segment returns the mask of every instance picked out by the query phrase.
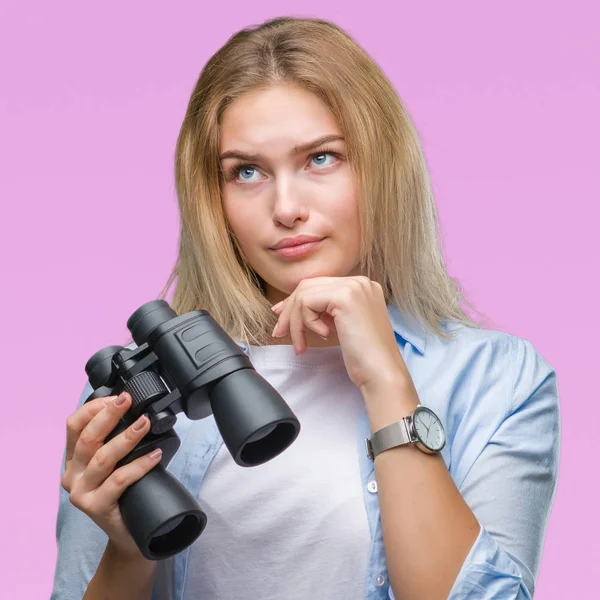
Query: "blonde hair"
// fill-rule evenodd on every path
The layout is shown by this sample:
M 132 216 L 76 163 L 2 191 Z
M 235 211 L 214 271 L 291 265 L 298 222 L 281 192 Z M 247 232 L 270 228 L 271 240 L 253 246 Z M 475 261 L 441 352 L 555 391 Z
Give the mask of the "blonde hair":
M 394 88 L 373 60 L 338 26 L 320 19 L 280 17 L 237 32 L 208 61 L 195 84 L 177 140 L 175 163 L 176 188 L 181 216 L 180 243 L 177 261 L 159 298 L 163 299 L 176 277 L 177 282 L 171 306 L 177 314 L 206 309 L 233 339 L 246 344 L 272 344 L 270 333 L 277 319 L 265 297 L 265 284 L 246 261 L 223 213 L 221 189 L 222 177 L 219 160 L 219 130 L 222 114 L 229 104 L 248 93 L 277 84 L 291 84 L 312 92 L 329 108 L 339 124 L 346 141 L 347 157 L 358 190 L 361 238 L 360 272 L 383 286 L 387 300 L 440 337 L 453 337 L 440 328 L 440 322 L 455 321 L 469 327 L 479 327 L 460 307 L 461 300 L 473 308 L 462 296 L 459 285 L 446 273 L 437 237 L 438 219 L 425 160 L 415 127 Z

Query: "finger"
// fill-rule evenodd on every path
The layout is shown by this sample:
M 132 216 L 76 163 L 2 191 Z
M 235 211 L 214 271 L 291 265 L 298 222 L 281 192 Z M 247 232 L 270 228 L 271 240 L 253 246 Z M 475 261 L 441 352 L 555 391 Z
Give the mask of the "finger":
M 281 306 L 278 321 L 273 331 L 272 335 L 275 337 L 283 337 L 288 334 L 289 321 L 289 317 L 296 296 L 296 292 L 295 292 L 287 298 L 286 297 L 285 303 Z
M 74 448 L 83 430 L 94 417 L 106 406 L 105 402 L 116 396 L 111 397 L 100 397 L 85 403 L 67 418 L 66 425 L 66 444 L 65 465 L 72 459 Z
M 73 460 L 82 466 L 86 466 L 99 448 L 103 445 L 105 439 L 115 427 L 119 421 L 131 406 L 131 396 L 126 393 L 122 393 L 116 400 L 107 403 L 104 409 L 97 414 L 87 425 L 82 431 L 75 445 L 73 453 Z
M 302 303 L 301 310 L 304 326 L 322 337 L 328 337 L 330 333 L 330 329 L 323 319 L 324 316 L 328 314 L 325 310 L 313 309 L 313 301 L 315 306 L 319 306 L 317 303 L 317 298 L 308 295 Z M 324 305 L 322 302 L 321 307 Z
M 321 312 L 327 307 L 331 293 L 331 286 L 317 286 L 309 291 L 305 291 L 302 295 L 298 295 L 291 310 L 289 321 L 289 329 L 291 338 L 297 353 L 299 354 L 305 351 L 307 346 L 306 341 L 306 330 L 310 330 L 322 337 L 327 337 L 330 333 L 328 328 L 321 320 Z
M 97 489 L 111 474 L 115 469 L 117 463 L 134 449 L 140 441 L 150 431 L 150 420 L 143 414 L 136 422 L 131 425 L 124 431 L 100 447 L 94 454 L 81 477 L 80 483 L 83 491 L 86 492 Z
M 116 503 L 125 490 L 144 476 L 159 463 L 162 456 L 162 451 L 158 450 L 140 457 L 131 462 L 115 470 L 94 493 L 95 499 L 100 506 L 106 507 Z M 158 453 L 153 456 L 154 452 Z
M 325 311 L 320 314 L 320 319 L 325 325 L 328 329 L 330 335 L 331 333 L 336 331 L 335 324 L 335 320 L 333 316 L 326 311 Z
M 277 303 L 271 307 L 271 310 L 276 313 L 281 311 L 287 299 L 284 300 Z
M 294 339 L 291 329 L 291 316 L 296 309 L 297 304 L 304 303 L 306 298 L 310 297 L 308 304 L 316 313 L 305 321 L 305 325 L 319 335 L 327 337 L 330 333 L 330 329 L 324 321 L 321 321 L 321 313 L 326 310 L 329 304 L 329 299 L 333 292 L 331 283 L 314 283 L 310 290 L 295 290 L 293 294 L 285 300 L 285 304 L 278 310 L 280 312 L 277 325 L 274 329 L 275 337 L 282 337 L 288 334 Z M 310 325 L 317 320 L 317 323 L 314 328 Z
M 305 351 L 306 347 L 306 341 L 304 333 L 304 326 L 302 316 L 301 307 L 296 304 L 290 314 L 289 319 L 289 332 L 296 354 L 299 354 Z
M 330 333 L 330 329 L 321 318 L 328 313 L 324 312 L 320 312 L 319 309 L 313 309 L 313 301 L 315 306 L 319 306 L 318 301 L 318 297 L 314 294 L 307 295 L 299 302 L 300 306 L 298 311 L 300 315 L 301 329 L 298 338 L 303 345 L 299 351 L 303 353 L 306 348 L 306 331 L 309 330 L 315 333 L 326 340 Z M 321 308 L 327 300 L 323 299 Z M 296 326 L 291 324 L 290 329 Z
M 301 289 L 297 287 L 292 294 L 285 299 L 277 311 L 274 311 L 280 315 L 279 316 L 277 324 L 273 331 L 276 337 L 283 337 L 290 332 L 290 321 L 292 313 L 295 309 L 295 305 L 301 295 L 307 294 L 307 288 Z M 310 282 L 312 286 L 325 287 L 313 281 Z

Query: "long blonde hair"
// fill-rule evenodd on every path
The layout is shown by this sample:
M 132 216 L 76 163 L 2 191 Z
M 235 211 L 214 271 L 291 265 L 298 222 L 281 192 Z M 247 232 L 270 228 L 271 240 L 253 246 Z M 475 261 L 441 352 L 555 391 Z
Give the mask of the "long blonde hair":
M 361 236 L 360 272 L 383 286 L 387 301 L 440 337 L 453 337 L 440 328 L 440 323 L 455 321 L 469 327 L 480 327 L 461 309 L 460 302 L 473 306 L 461 297 L 460 285 L 446 273 L 438 241 L 438 218 L 422 148 L 410 117 L 393 87 L 377 65 L 353 39 L 339 27 L 325 20 L 281 17 L 238 32 L 206 62 L 192 93 L 177 141 L 175 163 L 175 178 L 181 218 L 180 243 L 177 261 L 159 298 L 164 299 L 173 282 L 178 279 L 171 305 L 177 314 L 203 309 L 208 311 L 233 339 L 246 344 L 272 344 L 270 333 L 277 319 L 265 297 L 265 284 L 245 259 L 224 215 L 221 191 L 222 175 L 218 158 L 220 117 L 229 104 L 248 93 L 281 83 L 299 86 L 315 94 L 331 111 L 338 122 L 346 142 L 348 160 L 358 189 Z

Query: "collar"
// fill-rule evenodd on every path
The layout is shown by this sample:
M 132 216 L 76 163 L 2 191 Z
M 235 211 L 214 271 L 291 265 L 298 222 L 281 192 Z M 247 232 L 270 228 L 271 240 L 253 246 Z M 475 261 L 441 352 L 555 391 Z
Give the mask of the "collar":
M 401 311 L 395 304 L 388 303 L 387 308 L 389 317 L 394 331 L 398 335 L 404 340 L 409 343 L 422 354 L 424 354 L 426 346 L 427 333 L 424 327 L 415 317 L 409 316 L 409 314 Z

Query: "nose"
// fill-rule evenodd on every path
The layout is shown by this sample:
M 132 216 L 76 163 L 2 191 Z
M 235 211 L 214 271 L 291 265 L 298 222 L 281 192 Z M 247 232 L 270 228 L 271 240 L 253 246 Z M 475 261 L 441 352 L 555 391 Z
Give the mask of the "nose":
M 291 179 L 280 179 L 274 189 L 275 196 L 273 208 L 273 220 L 287 227 L 292 227 L 297 220 L 306 221 L 308 217 L 309 213 L 307 205 L 303 200 L 301 192 Z

